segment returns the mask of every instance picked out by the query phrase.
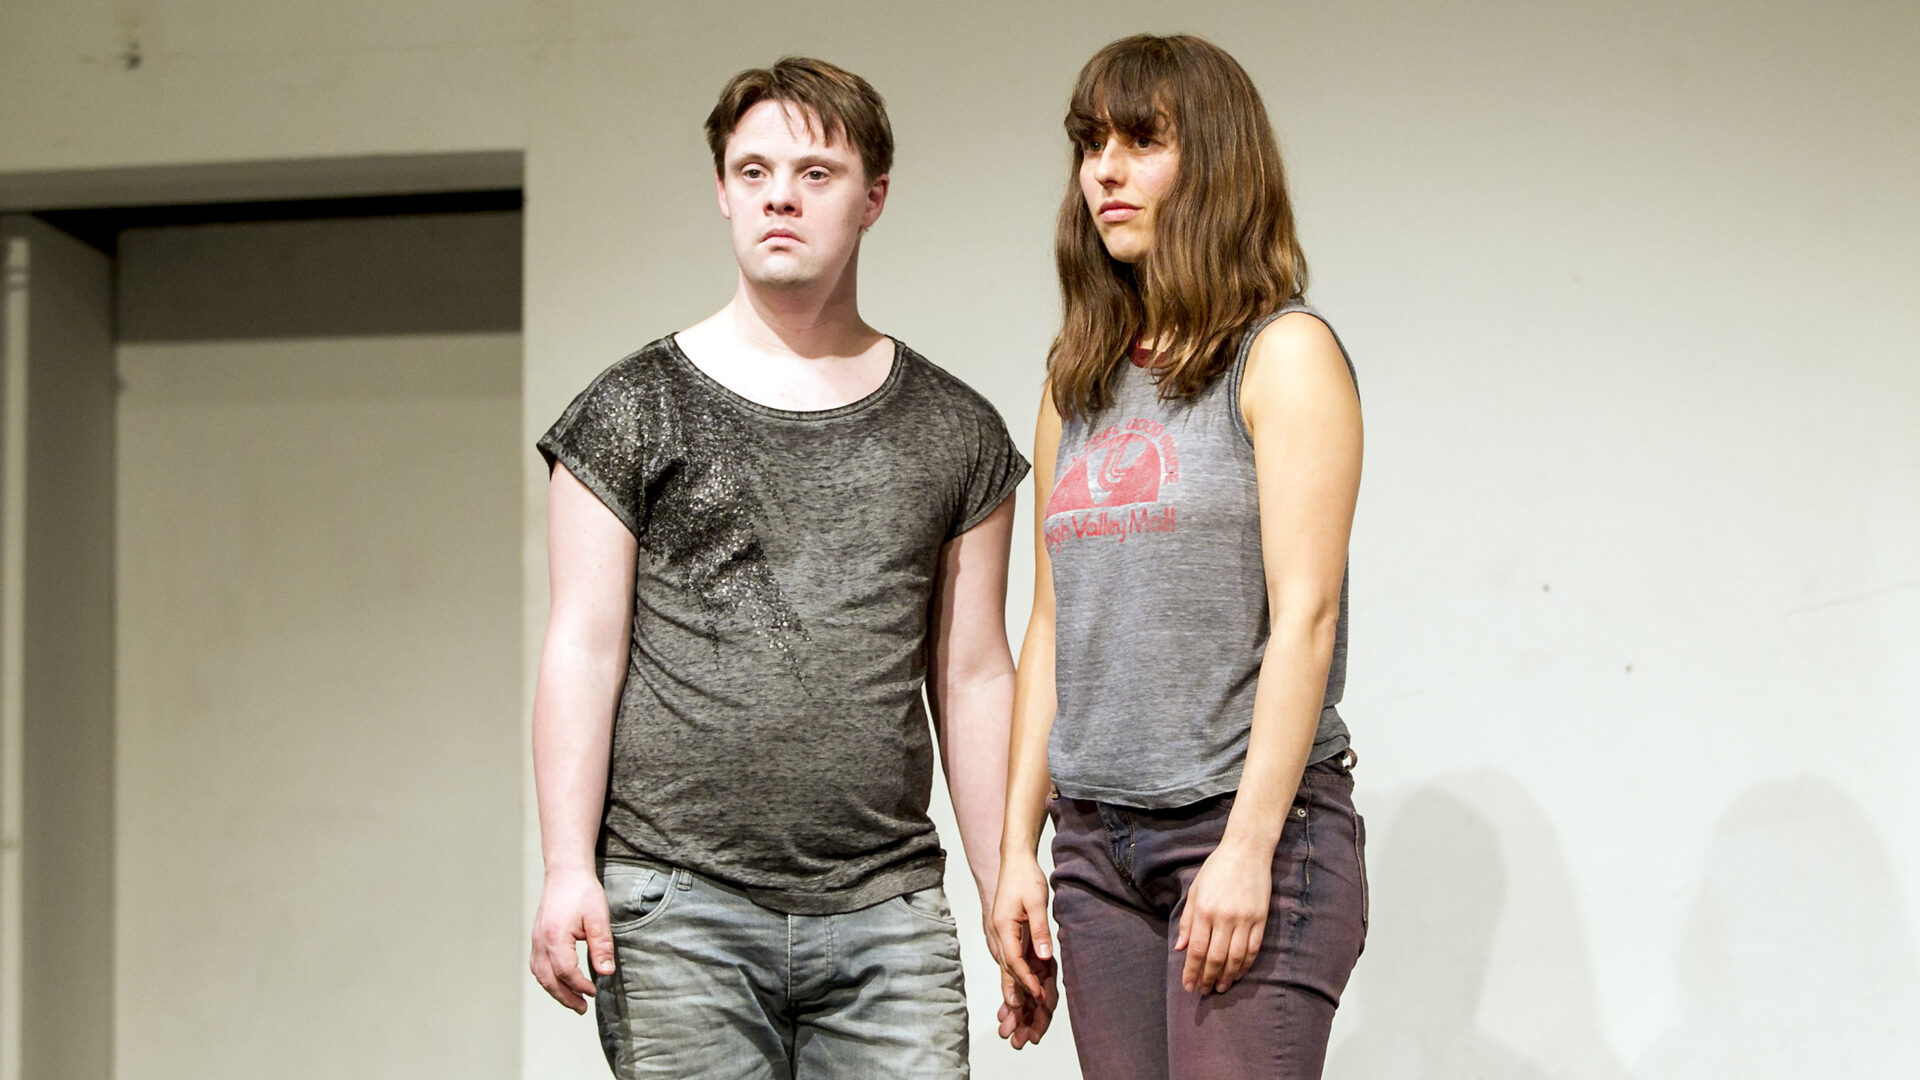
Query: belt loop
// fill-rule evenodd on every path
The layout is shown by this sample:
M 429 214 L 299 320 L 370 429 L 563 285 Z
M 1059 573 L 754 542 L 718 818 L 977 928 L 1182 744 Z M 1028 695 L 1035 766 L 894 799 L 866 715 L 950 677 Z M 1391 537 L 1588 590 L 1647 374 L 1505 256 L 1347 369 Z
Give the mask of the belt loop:
M 673 876 L 673 880 L 676 888 L 683 891 L 692 889 L 692 874 L 684 868 L 675 868 Z

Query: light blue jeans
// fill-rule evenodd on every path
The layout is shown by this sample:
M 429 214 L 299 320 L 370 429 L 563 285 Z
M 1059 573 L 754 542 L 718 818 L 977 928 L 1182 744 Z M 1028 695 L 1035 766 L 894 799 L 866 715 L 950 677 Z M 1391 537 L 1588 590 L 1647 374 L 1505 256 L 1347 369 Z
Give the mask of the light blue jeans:
M 787 915 L 757 905 L 735 890 L 675 868 L 655 863 L 607 861 L 602 867 L 616 949 L 616 971 L 597 977 L 596 1011 L 605 1054 L 616 1077 L 715 1080 L 815 1080 L 885 1078 L 952 1080 L 968 1076 L 965 998 L 956 925 L 939 885 L 841 915 Z

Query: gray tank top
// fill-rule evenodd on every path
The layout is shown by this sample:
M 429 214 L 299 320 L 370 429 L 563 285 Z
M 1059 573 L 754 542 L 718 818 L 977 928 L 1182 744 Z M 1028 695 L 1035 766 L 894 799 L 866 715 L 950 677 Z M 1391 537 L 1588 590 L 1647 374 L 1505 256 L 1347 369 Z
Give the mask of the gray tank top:
M 1249 736 L 1256 683 L 1269 631 L 1252 442 L 1240 412 L 1239 390 L 1251 342 L 1270 321 L 1292 310 L 1317 314 L 1297 300 L 1248 326 L 1229 370 L 1193 399 L 1163 402 L 1149 370 L 1124 364 L 1113 404 L 1088 420 L 1068 420 L 1063 427 L 1043 529 L 1056 593 L 1056 713 L 1049 745 L 1049 770 L 1061 795 L 1147 808 L 1179 807 L 1238 788 Z M 1344 688 L 1348 614 L 1347 584 L 1343 575 L 1337 633 L 1310 765 L 1346 750 L 1350 737 L 1337 708 Z

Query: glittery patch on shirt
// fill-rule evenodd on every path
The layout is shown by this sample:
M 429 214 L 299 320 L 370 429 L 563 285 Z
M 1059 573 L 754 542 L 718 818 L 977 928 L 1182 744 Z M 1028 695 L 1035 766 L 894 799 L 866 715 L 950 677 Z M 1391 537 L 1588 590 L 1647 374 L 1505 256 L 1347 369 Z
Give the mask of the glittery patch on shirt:
M 807 680 L 795 644 L 812 640 L 805 625 L 774 576 L 760 532 L 772 523 L 753 482 L 766 458 L 765 446 L 737 409 L 701 390 L 681 395 L 654 414 L 673 417 L 668 429 L 659 433 L 658 453 L 672 463 L 650 503 L 646 546 L 697 601 L 707 617 L 707 636 L 720 660 L 721 621 L 743 620 L 803 686 Z

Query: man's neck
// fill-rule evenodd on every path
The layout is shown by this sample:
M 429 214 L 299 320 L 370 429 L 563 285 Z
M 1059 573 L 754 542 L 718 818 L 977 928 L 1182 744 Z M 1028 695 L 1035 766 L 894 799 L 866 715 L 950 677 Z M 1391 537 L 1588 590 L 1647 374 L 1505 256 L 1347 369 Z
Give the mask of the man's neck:
M 746 350 L 768 354 L 785 353 L 808 359 L 858 356 L 872 348 L 880 335 L 860 318 L 851 274 L 830 289 L 774 289 L 756 286 L 741 276 L 733 299 L 714 319 Z
M 712 316 L 674 336 L 683 353 L 699 368 L 736 394 L 763 405 L 798 411 L 833 409 L 869 395 L 884 382 L 893 364 L 894 344 L 859 318 L 850 279 L 843 288 L 832 290 L 774 290 L 754 286 L 743 278 L 733 299 Z

